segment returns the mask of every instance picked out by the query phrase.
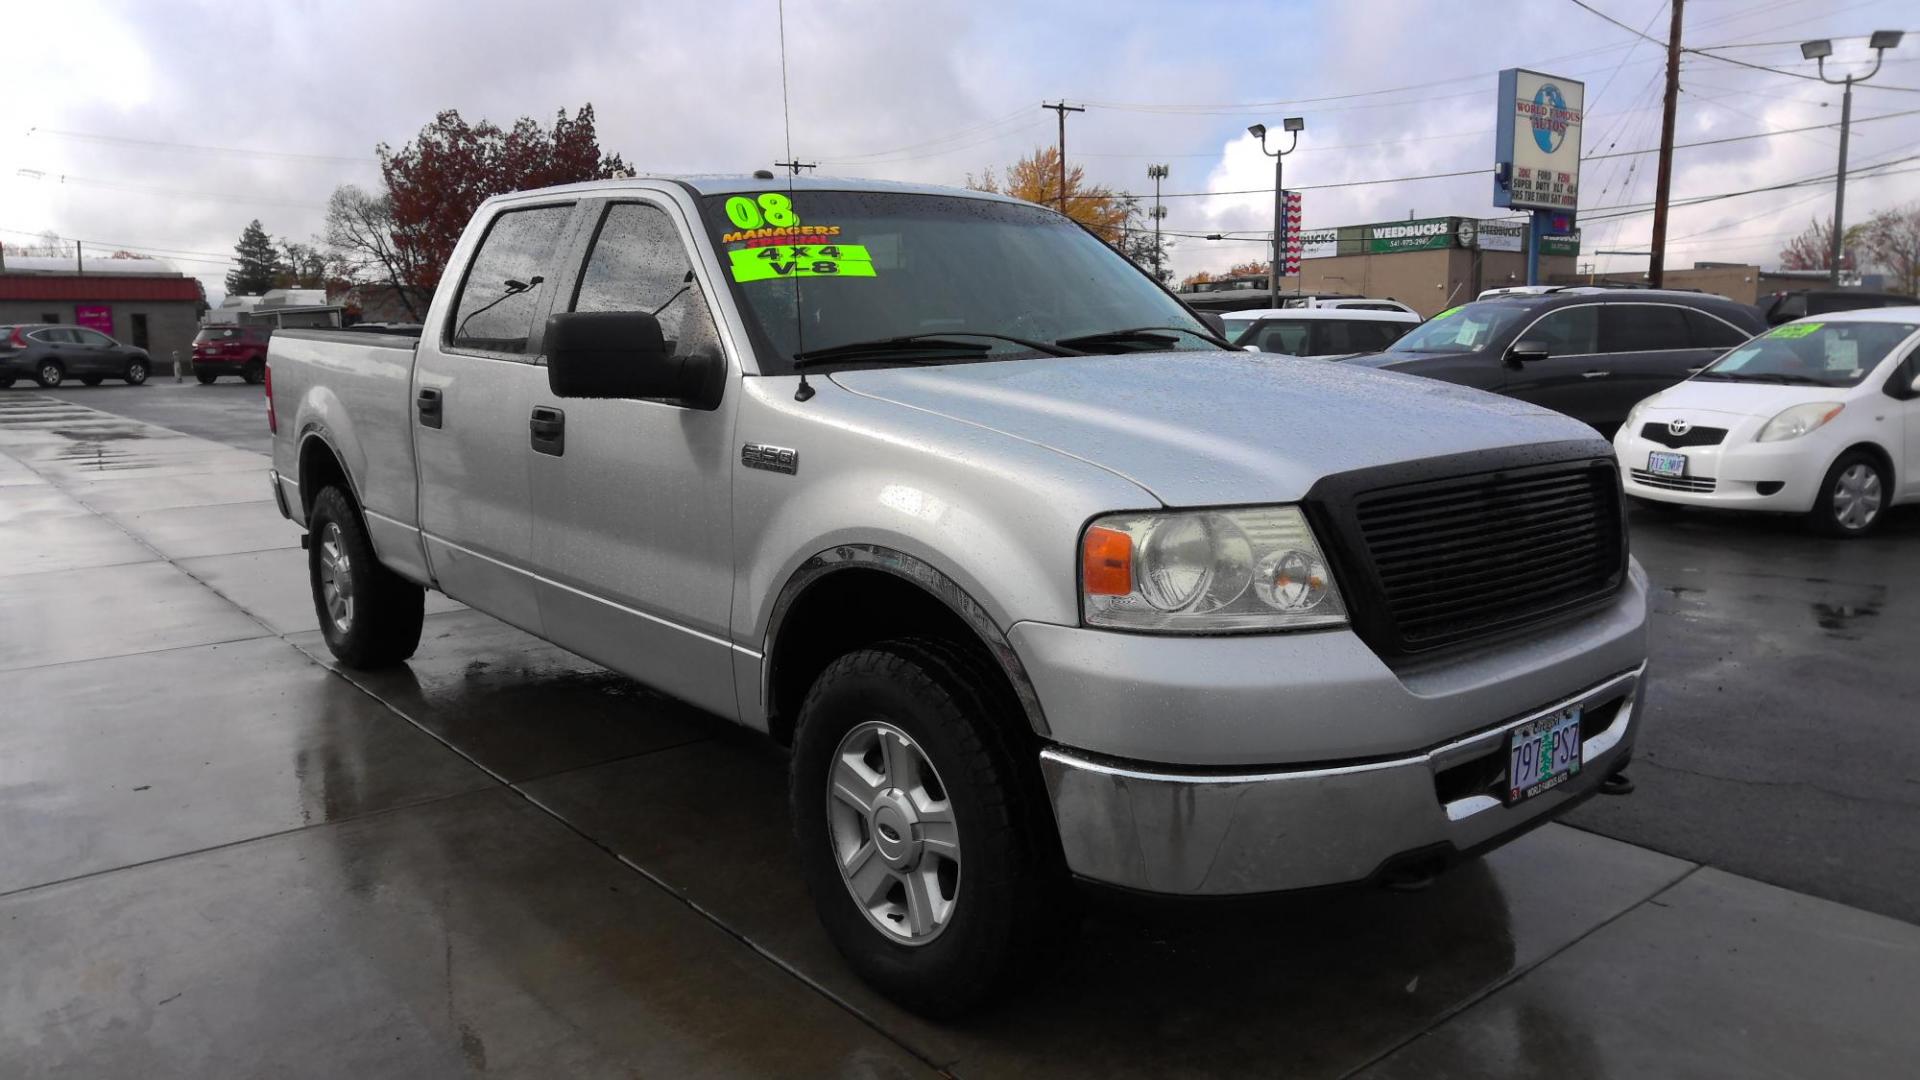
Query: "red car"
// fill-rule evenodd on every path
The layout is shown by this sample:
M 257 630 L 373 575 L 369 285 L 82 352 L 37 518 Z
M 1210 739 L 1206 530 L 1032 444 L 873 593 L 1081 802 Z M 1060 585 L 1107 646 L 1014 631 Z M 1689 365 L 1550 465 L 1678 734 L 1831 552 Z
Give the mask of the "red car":
M 201 384 L 210 384 L 223 375 L 238 375 L 250 384 L 260 384 L 264 378 L 268 343 L 272 328 L 267 326 L 236 324 L 203 327 L 192 341 L 192 357 L 194 374 Z

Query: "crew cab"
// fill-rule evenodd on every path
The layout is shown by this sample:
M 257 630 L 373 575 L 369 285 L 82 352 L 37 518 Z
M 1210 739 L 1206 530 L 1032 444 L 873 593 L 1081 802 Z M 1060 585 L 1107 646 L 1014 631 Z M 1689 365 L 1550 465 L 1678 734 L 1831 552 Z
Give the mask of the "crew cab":
M 799 861 L 827 934 L 859 974 L 912 1008 L 937 1015 L 967 1008 L 1056 952 L 1074 918 L 1075 881 L 1187 898 L 1424 877 L 1566 810 L 1626 765 L 1637 734 L 1646 651 L 1647 582 L 1629 552 L 1613 449 L 1580 423 L 1527 403 L 1405 375 L 1234 350 L 1154 280 L 1061 214 L 996 194 L 911 185 L 766 175 L 612 180 L 489 198 L 457 244 L 419 336 L 281 329 L 269 347 L 274 496 L 308 532 L 309 578 L 327 645 L 346 666 L 403 663 L 421 635 L 423 591 L 431 588 L 791 747 L 790 807 Z

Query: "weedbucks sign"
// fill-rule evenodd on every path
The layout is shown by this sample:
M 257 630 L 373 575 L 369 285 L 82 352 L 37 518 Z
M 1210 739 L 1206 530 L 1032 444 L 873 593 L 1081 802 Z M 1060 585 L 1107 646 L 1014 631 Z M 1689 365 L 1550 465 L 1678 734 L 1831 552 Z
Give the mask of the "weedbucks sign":
M 1370 225 L 1365 228 L 1365 252 L 1378 254 L 1420 250 L 1444 249 L 1452 246 L 1456 228 L 1456 219 L 1444 217 Z

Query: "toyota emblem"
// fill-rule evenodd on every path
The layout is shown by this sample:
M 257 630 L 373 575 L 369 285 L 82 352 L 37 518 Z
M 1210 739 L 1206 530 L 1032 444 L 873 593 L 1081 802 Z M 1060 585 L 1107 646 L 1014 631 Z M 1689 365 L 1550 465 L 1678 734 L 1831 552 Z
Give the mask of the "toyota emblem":
M 1677 437 L 1685 436 L 1691 429 L 1690 421 L 1684 419 L 1673 419 L 1667 425 L 1667 429 L 1670 435 Z

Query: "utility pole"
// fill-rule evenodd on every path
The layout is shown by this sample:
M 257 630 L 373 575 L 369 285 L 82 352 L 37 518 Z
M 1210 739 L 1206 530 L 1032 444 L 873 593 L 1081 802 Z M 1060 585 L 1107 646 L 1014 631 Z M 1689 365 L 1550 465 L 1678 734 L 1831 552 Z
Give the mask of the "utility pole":
M 84 267 L 82 253 L 83 246 L 81 240 L 75 239 L 76 251 L 76 273 L 80 274 L 84 274 Z
M 1085 112 L 1085 107 L 1067 106 L 1063 100 L 1050 104 L 1043 103 L 1042 108 L 1056 111 L 1058 118 L 1058 143 L 1057 147 L 1059 176 L 1058 209 L 1063 214 L 1067 213 L 1066 160 L 1065 153 L 1065 118 L 1067 112 Z
M 787 161 L 775 161 L 776 166 L 788 169 L 790 175 L 797 175 L 803 170 L 817 168 L 817 162 L 813 163 L 791 160 Z
M 1154 225 L 1153 271 L 1156 282 L 1162 281 L 1161 221 L 1165 215 L 1165 209 L 1161 202 L 1161 182 L 1171 174 L 1168 164 L 1151 164 L 1148 168 L 1148 176 L 1154 180 L 1155 188 L 1154 203 L 1152 214 Z
M 1823 82 L 1844 86 L 1834 213 L 1830 242 L 1830 284 L 1838 289 L 1841 283 L 1841 264 L 1843 255 L 1845 182 L 1847 167 L 1852 91 L 1853 83 L 1869 81 L 1880 69 L 1885 49 L 1898 47 L 1903 37 L 1903 31 L 1877 31 L 1871 35 L 1869 44 L 1875 51 L 1874 67 L 1863 76 L 1848 75 L 1841 81 L 1830 79 L 1824 73 L 1824 61 L 1832 52 L 1831 40 L 1821 39 L 1804 42 L 1801 46 L 1803 58 L 1817 60 L 1819 75 Z
M 1658 160 L 1648 279 L 1652 288 L 1663 288 L 1665 247 L 1667 231 L 1675 123 L 1679 82 L 1684 0 L 1671 0 L 1671 16 L 1663 106 L 1661 139 Z

